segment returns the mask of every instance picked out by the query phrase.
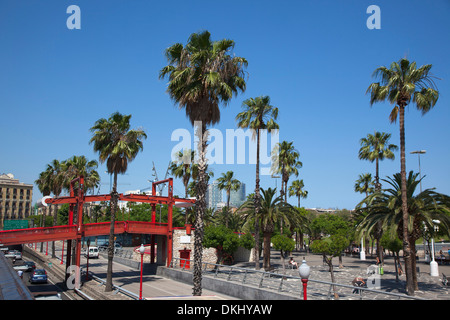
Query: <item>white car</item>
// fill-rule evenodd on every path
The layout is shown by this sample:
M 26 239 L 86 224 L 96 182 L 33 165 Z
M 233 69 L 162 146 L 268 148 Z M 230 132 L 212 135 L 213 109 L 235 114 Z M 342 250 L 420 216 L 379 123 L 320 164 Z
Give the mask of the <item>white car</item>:
M 16 250 L 10 250 L 9 252 L 5 254 L 5 257 L 17 259 L 16 260 L 22 259 L 22 253 L 20 251 Z
M 99 256 L 99 251 L 98 247 L 89 247 L 87 251 L 86 249 L 85 256 L 87 257 L 89 254 L 89 258 L 98 258 Z

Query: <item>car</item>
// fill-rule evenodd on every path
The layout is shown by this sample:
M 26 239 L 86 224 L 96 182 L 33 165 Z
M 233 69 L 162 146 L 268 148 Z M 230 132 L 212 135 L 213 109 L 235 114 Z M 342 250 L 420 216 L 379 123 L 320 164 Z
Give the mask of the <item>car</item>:
M 31 261 L 24 261 L 21 265 L 17 265 L 13 267 L 13 269 L 18 271 L 20 270 L 24 272 L 28 272 L 33 271 L 36 267 L 35 263 Z
M 11 258 L 15 258 L 13 259 L 18 260 L 22 259 L 22 253 L 20 251 L 16 250 L 12 250 L 8 251 L 5 255 L 5 257 Z
M 29 281 L 31 283 L 47 283 L 48 281 L 48 279 L 46 271 L 43 269 L 36 269 L 30 274 Z
M 27 270 L 26 270 L 27 272 L 32 271 L 35 269 L 36 269 L 36 265 L 35 262 L 31 261 L 24 261 L 24 265 L 27 266 Z
M 114 251 L 116 252 L 121 250 L 122 248 L 121 244 L 119 243 L 121 242 L 114 242 Z M 108 249 L 109 243 L 108 241 L 106 242 L 102 245 L 99 248 L 103 250 L 104 251 L 106 251 Z
M 89 258 L 99 258 L 99 248 L 97 247 L 90 247 L 88 248 L 90 249 L 86 250 L 85 255 L 86 257 L 89 256 Z

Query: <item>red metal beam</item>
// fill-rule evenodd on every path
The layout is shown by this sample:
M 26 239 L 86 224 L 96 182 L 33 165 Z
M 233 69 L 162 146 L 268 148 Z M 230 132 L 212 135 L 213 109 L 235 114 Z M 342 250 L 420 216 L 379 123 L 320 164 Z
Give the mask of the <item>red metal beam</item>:
M 0 243 L 5 244 L 3 245 L 20 244 L 53 241 L 58 240 L 62 240 L 75 239 L 77 235 L 77 225 L 66 225 L 64 226 L 59 226 L 43 228 L 35 228 L 12 230 L 4 231 L 0 231 Z
M 127 221 L 127 232 L 129 233 L 144 234 L 152 234 L 167 235 L 168 229 L 168 225 L 165 223 L 154 223 L 150 222 L 134 221 Z
M 172 202 L 195 203 L 197 199 L 174 198 L 170 199 L 169 197 L 161 196 L 156 196 L 137 194 L 126 194 L 128 195 L 119 194 L 119 200 L 122 201 L 140 202 L 158 204 L 168 204 Z M 65 204 L 63 203 L 76 204 L 78 201 L 78 199 L 74 197 L 60 197 L 56 198 L 48 198 L 44 201 L 49 204 Z M 109 194 L 104 195 L 88 195 L 84 196 L 84 202 L 90 202 L 111 201 L 111 195 Z
M 82 225 L 81 229 L 79 231 L 76 225 L 68 226 L 70 225 L 41 228 L 35 228 L 12 230 L 4 231 L 0 231 L 0 243 L 5 245 L 31 243 L 75 239 L 80 235 L 86 237 L 104 235 L 108 235 L 110 230 L 110 222 L 103 222 L 101 223 L 91 223 Z M 168 235 L 168 223 L 157 223 L 137 221 L 116 221 L 114 227 L 115 234 L 127 233 L 144 234 L 151 234 Z
M 84 224 L 83 227 L 83 236 L 88 237 L 90 236 L 107 235 L 110 233 L 110 222 L 104 222 L 100 223 L 94 223 Z M 115 221 L 114 228 L 114 233 L 116 234 L 120 234 L 126 232 L 127 232 L 126 223 L 127 222 L 121 221 Z

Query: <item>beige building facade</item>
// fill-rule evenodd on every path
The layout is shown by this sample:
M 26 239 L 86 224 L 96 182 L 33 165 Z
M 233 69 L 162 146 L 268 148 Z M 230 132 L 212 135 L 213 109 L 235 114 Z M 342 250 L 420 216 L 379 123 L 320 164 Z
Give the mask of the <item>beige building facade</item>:
M 33 185 L 19 182 L 19 180 L 14 178 L 13 174 L 10 173 L 6 174 L 0 174 L 0 229 L 3 228 L 4 219 L 25 219 L 33 213 L 32 200 Z

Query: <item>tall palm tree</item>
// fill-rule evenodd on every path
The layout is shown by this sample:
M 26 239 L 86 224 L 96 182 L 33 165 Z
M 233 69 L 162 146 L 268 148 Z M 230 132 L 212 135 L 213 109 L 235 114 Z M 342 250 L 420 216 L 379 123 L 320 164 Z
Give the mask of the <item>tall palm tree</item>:
M 366 198 L 371 192 L 372 194 L 374 190 L 373 186 L 374 184 L 371 173 L 367 173 L 365 174 L 360 174 L 358 178 L 355 182 L 354 189 L 355 192 L 364 193 L 366 194 Z
M 289 188 L 289 196 L 296 196 L 298 199 L 298 206 L 300 209 L 300 198 L 302 198 L 306 199 L 308 194 L 308 191 L 304 190 L 303 191 L 304 185 L 303 179 L 299 180 L 294 180 Z
M 359 151 L 359 159 L 364 160 L 368 160 L 371 162 L 376 161 L 375 190 L 377 191 L 381 191 L 381 185 L 379 182 L 379 161 L 386 159 L 391 159 L 392 161 L 395 157 L 393 150 L 394 151 L 398 149 L 396 145 L 388 143 L 391 136 L 392 135 L 387 133 L 381 132 L 375 132 L 374 135 L 368 134 L 366 138 L 362 138 L 360 141 L 361 147 Z
M 52 182 L 51 179 L 51 175 L 47 167 L 47 170 L 41 172 L 37 180 L 35 180 L 35 184 L 37 185 L 39 190 L 42 194 L 45 198 L 45 196 L 49 196 L 51 193 Z M 41 227 L 45 226 L 45 222 L 46 216 L 48 212 L 48 207 L 45 207 L 45 211 L 43 211 Z M 41 242 L 41 246 L 40 250 L 42 253 L 43 249 L 43 242 Z
M 416 178 L 420 175 L 410 170 L 407 180 L 407 204 L 410 217 L 405 227 L 410 231 L 408 235 L 414 253 L 416 240 L 423 236 L 423 229 L 425 225 L 430 231 L 434 228 L 433 220 L 439 220 L 443 230 L 449 234 L 450 226 L 450 196 L 435 192 L 434 189 L 427 189 L 415 195 L 415 191 L 421 180 Z M 370 232 L 374 229 L 381 223 L 383 229 L 392 232 L 396 232 L 400 240 L 403 240 L 405 226 L 402 213 L 403 203 L 403 196 L 401 192 L 401 188 L 402 178 L 400 173 L 396 173 L 392 178 L 388 176 L 388 180 L 382 180 L 389 184 L 390 188 L 378 193 L 371 194 L 358 204 L 355 212 L 366 211 L 367 215 L 358 225 L 357 230 L 360 232 Z M 414 290 L 418 290 L 417 275 L 414 271 L 413 278 Z M 413 259 L 413 266 L 415 271 L 416 261 L 414 254 Z
M 380 82 L 371 83 L 366 92 L 371 94 L 370 103 L 372 105 L 376 102 L 388 101 L 396 106 L 392 110 L 389 117 L 391 123 L 396 121 L 399 114 L 401 168 L 400 172 L 402 180 L 401 187 L 403 208 L 402 206 L 403 219 L 403 223 L 407 225 L 409 218 L 407 203 L 406 166 L 405 151 L 405 107 L 412 102 L 416 104 L 417 109 L 421 111 L 423 115 L 434 107 L 439 97 L 439 93 L 435 88 L 433 77 L 430 73 L 431 64 L 424 65 L 418 68 L 416 62 L 410 62 L 407 58 L 402 58 L 397 62 L 393 62 L 389 68 L 382 66 L 375 70 L 373 76 L 380 79 Z M 405 271 L 407 279 L 407 294 L 414 295 L 413 277 L 412 260 L 413 254 L 409 241 L 408 230 L 404 227 L 403 242 L 403 253 L 405 261 Z
M 244 69 L 247 65 L 247 60 L 241 57 L 233 56 L 231 52 L 235 44 L 233 40 L 225 39 L 217 41 L 213 41 L 208 31 L 191 34 L 186 45 L 177 43 L 166 49 L 165 53 L 169 64 L 160 70 L 159 78 L 169 77 L 168 90 L 170 96 L 180 109 L 184 108 L 187 116 L 192 124 L 196 127 L 196 134 L 199 138 L 198 149 L 199 161 L 198 159 L 199 178 L 197 184 L 197 210 L 195 226 L 194 248 L 193 295 L 197 296 L 201 295 L 202 264 L 202 245 L 204 230 L 203 216 L 206 209 L 205 197 L 207 186 L 207 163 L 206 154 L 207 150 L 208 126 L 218 123 L 220 119 L 220 104 L 227 105 L 238 92 L 244 92 L 246 88 L 244 77 Z
M 256 178 L 254 198 L 255 215 L 259 216 L 261 198 L 260 191 L 260 179 L 259 175 L 260 157 L 260 138 L 261 130 L 276 130 L 280 128 L 275 121 L 278 116 L 278 109 L 270 104 L 270 96 L 262 96 L 254 98 L 250 98 L 244 101 L 242 105 L 244 110 L 237 115 L 236 118 L 237 124 L 239 128 L 250 128 L 253 132 L 253 138 L 256 138 L 257 145 L 256 162 Z M 255 266 L 258 271 L 260 268 L 259 257 L 260 235 L 259 230 L 260 228 L 258 219 L 255 219 L 255 245 L 254 256 Z
M 95 160 L 88 160 L 84 155 L 80 156 L 73 156 L 66 160 L 61 163 L 62 167 L 63 175 L 63 188 L 69 191 L 70 189 L 70 182 L 74 179 L 83 176 L 84 178 L 83 192 L 87 193 L 88 191 L 93 189 L 99 186 L 100 177 L 96 169 L 98 168 L 98 162 Z
M 227 210 L 225 223 L 227 228 L 228 228 L 228 217 L 230 214 L 230 199 L 231 191 L 235 191 L 239 190 L 241 184 L 240 180 L 234 179 L 234 172 L 232 171 L 227 171 L 226 173 L 222 173 L 222 176 L 217 179 L 218 185 L 219 190 L 224 190 L 226 191 L 227 199 Z
M 83 186 L 83 192 L 85 193 L 94 188 L 98 186 L 100 181 L 100 176 L 96 170 L 98 166 L 98 162 L 95 160 L 88 160 L 85 156 L 74 156 L 61 162 L 61 172 L 62 186 L 64 190 L 70 191 L 70 182 L 74 179 L 83 176 L 85 182 Z M 71 256 L 75 260 L 75 253 L 74 251 L 76 246 L 72 246 L 72 240 L 68 240 L 68 248 L 72 247 L 73 253 Z M 73 222 L 76 224 L 79 218 L 77 214 L 75 214 Z M 77 184 L 74 191 L 76 196 L 78 189 L 77 191 L 78 183 Z M 75 208 L 74 212 L 78 212 L 78 209 Z
M 62 191 L 64 183 L 63 163 L 56 159 L 54 159 L 51 163 L 47 165 L 47 169 L 46 171 L 49 176 L 50 182 L 50 187 L 51 191 L 55 197 L 59 197 Z M 55 204 L 53 208 L 53 226 L 56 226 L 57 222 L 58 205 Z M 55 241 L 52 241 L 52 257 L 55 258 Z
M 105 291 L 108 292 L 112 291 L 112 265 L 114 253 L 114 232 L 115 214 L 118 200 L 117 185 L 117 175 L 126 173 L 128 167 L 128 163 L 134 160 L 137 155 L 143 148 L 143 139 L 147 138 L 146 133 L 141 129 L 130 130 L 130 121 L 131 115 L 123 115 L 118 112 L 114 112 L 108 119 L 102 118 L 96 121 L 93 127 L 90 129 L 93 135 L 89 142 L 93 145 L 93 150 L 99 153 L 99 159 L 102 164 L 106 161 L 107 168 L 107 172 L 114 175 L 113 186 L 111 193 L 111 218 L 108 253 L 108 261 L 106 285 Z
M 283 196 L 276 196 L 276 189 L 268 188 L 267 190 L 261 189 L 262 197 L 260 212 L 257 214 L 254 202 L 250 200 L 243 204 L 238 211 L 247 222 L 251 221 L 255 219 L 260 221 L 263 234 L 264 251 L 263 254 L 263 266 L 265 270 L 270 270 L 270 240 L 277 224 L 283 223 L 287 226 L 296 223 L 298 217 L 297 212 L 294 207 L 284 202 Z
M 282 142 L 277 144 L 275 150 L 272 152 L 274 153 L 273 157 L 279 161 L 273 161 L 274 165 L 272 169 L 275 173 L 280 173 L 282 176 L 282 180 L 281 195 L 284 195 L 285 202 L 287 202 L 287 189 L 288 181 L 291 175 L 298 176 L 298 169 L 302 167 L 302 162 L 297 159 L 300 157 L 299 151 L 294 148 L 293 142 L 282 141 Z

